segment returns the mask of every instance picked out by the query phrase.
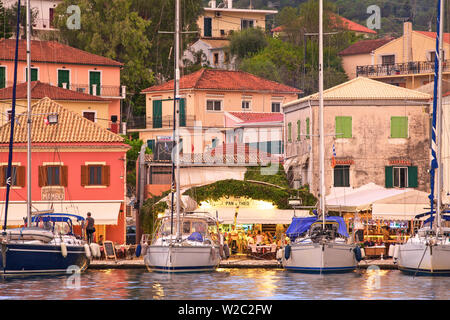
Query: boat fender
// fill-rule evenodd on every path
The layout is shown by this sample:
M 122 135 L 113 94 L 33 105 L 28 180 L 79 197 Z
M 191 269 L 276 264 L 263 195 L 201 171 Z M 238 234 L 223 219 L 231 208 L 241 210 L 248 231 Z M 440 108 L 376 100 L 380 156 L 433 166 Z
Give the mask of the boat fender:
M 400 249 L 400 245 L 396 245 L 394 249 L 393 258 L 395 262 L 398 258 Z
M 99 245 L 95 243 L 91 243 L 90 246 L 90 250 L 93 257 L 98 258 L 100 257 L 100 247 Z
M 291 247 L 289 244 L 285 246 L 284 253 L 285 260 L 288 260 L 290 258 L 291 252 Z
M 224 253 L 225 258 L 228 259 L 230 255 L 230 251 L 228 245 L 225 243 L 223 247 Z
M 353 250 L 354 252 L 355 258 L 359 263 L 362 259 L 362 257 L 361 248 L 359 246 L 356 246 Z
M 389 248 L 388 252 L 388 256 L 393 257 L 393 256 L 395 249 L 395 245 L 390 245 Z
M 366 257 L 364 248 L 361 248 L 361 257 L 364 259 Z
M 67 257 L 67 247 L 65 243 L 63 242 L 62 241 L 60 245 L 61 247 L 61 253 L 64 258 Z
M 141 255 L 144 256 L 147 254 L 148 246 L 147 242 L 146 244 L 145 242 L 143 245 L 142 243 Z
M 136 249 L 135 253 L 136 257 L 140 257 L 142 248 L 141 244 L 138 244 L 136 248 Z
M 211 246 L 210 254 L 210 258 L 211 260 L 215 260 L 216 256 L 216 254 L 214 246 Z
M 91 257 L 91 251 L 88 244 L 84 244 L 85 254 L 88 259 Z
M 281 260 L 283 255 L 283 251 L 281 248 L 277 250 L 276 254 L 276 258 L 277 260 Z

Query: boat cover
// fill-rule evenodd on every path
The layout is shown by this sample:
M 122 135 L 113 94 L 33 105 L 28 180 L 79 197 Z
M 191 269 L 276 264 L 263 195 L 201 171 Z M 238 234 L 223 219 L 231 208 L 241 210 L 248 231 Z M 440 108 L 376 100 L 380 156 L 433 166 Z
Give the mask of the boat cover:
M 308 217 L 304 218 L 300 217 L 294 217 L 291 223 L 286 232 L 286 234 L 292 241 L 299 236 L 305 232 L 308 231 L 312 224 L 318 221 L 323 221 L 316 216 L 313 217 Z M 337 222 L 339 226 L 338 229 L 338 233 L 344 237 L 348 237 L 347 228 L 344 220 L 342 217 L 332 216 L 328 216 L 325 221 Z
M 201 242 L 203 241 L 203 237 L 202 237 L 201 233 L 197 232 L 194 232 L 186 239 L 192 241 L 197 241 Z

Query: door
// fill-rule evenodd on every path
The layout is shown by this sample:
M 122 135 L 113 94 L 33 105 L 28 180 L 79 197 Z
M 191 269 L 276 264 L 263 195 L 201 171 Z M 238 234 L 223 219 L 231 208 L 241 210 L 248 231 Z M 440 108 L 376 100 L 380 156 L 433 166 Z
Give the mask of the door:
M 4 67 L 0 67 L 0 88 L 5 88 L 6 86 L 6 68 Z
M 36 68 L 31 68 L 31 81 L 38 81 L 38 69 Z M 25 76 L 27 82 L 28 79 L 28 75 L 27 68 L 25 68 L 26 78 Z
M 95 95 L 100 95 L 101 77 L 101 73 L 98 71 L 90 71 L 89 74 L 89 82 L 90 94 L 92 95 L 94 94 L 93 90 L 93 86 L 95 83 L 96 87 L 96 91 Z
M 65 87 L 63 86 L 64 82 L 66 84 L 66 88 L 69 89 L 70 87 L 70 71 L 68 70 L 58 70 L 58 87 Z
M 162 101 L 160 100 L 153 100 L 153 128 L 162 128 Z
M 212 18 L 208 17 L 205 17 L 204 20 L 204 36 L 207 37 L 211 37 L 212 35 Z
M 186 125 L 186 111 L 185 102 L 185 98 L 181 98 L 180 101 L 179 107 L 180 113 L 179 122 L 180 120 L 179 126 L 181 127 L 185 127 Z

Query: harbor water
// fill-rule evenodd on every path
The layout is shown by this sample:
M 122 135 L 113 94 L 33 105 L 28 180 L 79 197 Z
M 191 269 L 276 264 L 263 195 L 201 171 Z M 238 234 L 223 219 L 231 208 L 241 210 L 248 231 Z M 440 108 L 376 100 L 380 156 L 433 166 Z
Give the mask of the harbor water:
M 0 281 L 0 299 L 5 300 L 303 300 L 337 300 L 408 300 L 412 299 L 431 300 L 450 300 L 450 277 L 435 277 L 406 275 L 396 270 L 360 270 L 344 274 L 334 274 L 318 275 L 289 272 L 282 269 L 246 269 L 220 268 L 213 272 L 200 273 L 170 274 L 148 272 L 144 269 L 123 269 L 89 270 L 79 275 L 66 275 L 5 279 Z

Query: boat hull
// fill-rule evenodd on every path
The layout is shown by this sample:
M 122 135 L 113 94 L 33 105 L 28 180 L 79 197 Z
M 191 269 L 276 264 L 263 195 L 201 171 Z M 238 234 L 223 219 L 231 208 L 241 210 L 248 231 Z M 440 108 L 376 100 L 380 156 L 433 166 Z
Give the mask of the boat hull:
M 149 246 L 144 257 L 144 261 L 149 269 L 158 272 L 167 272 L 171 273 L 180 272 L 193 272 L 214 271 L 220 262 L 219 247 L 203 246 Z
M 73 246 L 67 245 L 67 253 L 66 257 L 63 256 L 61 247 L 60 245 L 40 244 L 6 243 L 8 244 L 1 244 L 0 267 L 0 276 L 6 276 L 29 275 L 56 274 L 72 273 L 71 268 L 78 267 L 81 273 L 89 266 L 89 260 L 86 255 L 84 246 Z
M 355 270 L 357 266 L 357 263 L 354 252 L 354 246 L 345 244 L 330 244 L 309 243 L 305 244 L 291 244 L 290 257 L 286 259 L 283 249 L 282 258 L 282 265 L 286 270 L 307 273 L 334 273 L 349 272 Z
M 420 275 L 437 275 L 450 276 L 450 245 L 444 244 L 439 244 L 432 246 L 428 246 L 424 243 L 407 243 L 400 246 L 398 256 L 398 269 L 407 274 Z

